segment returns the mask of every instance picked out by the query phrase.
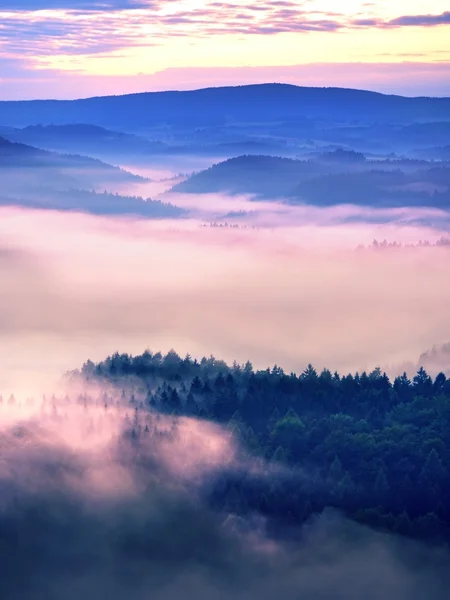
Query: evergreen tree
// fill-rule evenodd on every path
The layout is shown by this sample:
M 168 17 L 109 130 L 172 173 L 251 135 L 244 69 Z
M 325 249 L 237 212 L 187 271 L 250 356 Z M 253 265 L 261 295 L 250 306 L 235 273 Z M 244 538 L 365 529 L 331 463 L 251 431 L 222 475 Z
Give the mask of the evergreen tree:
M 343 469 L 342 464 L 337 454 L 334 459 L 329 468 L 327 481 L 329 486 L 333 488 L 343 479 L 344 473 Z
M 388 481 L 385 474 L 384 469 L 380 467 L 377 474 L 374 485 L 374 492 L 376 500 L 382 505 L 385 506 L 388 501 L 389 497 L 389 492 L 390 490 Z

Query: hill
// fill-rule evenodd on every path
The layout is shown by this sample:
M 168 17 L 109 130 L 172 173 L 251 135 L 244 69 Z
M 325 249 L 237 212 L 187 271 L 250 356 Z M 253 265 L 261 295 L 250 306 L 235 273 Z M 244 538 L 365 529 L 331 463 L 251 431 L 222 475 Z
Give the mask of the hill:
M 380 204 L 387 206 L 425 206 L 450 207 L 450 162 L 433 163 L 422 160 L 369 160 L 359 153 L 338 150 L 306 160 L 299 160 L 279 157 L 246 155 L 223 161 L 195 174 L 172 188 L 172 192 L 187 193 L 222 193 L 252 195 L 259 199 L 283 199 L 292 203 L 304 202 L 316 205 L 329 205 L 347 203 L 371 205 Z
M 443 372 L 433 379 L 421 366 L 411 381 L 405 374 L 392 381 L 379 369 L 358 374 L 333 374 L 326 369 L 319 373 L 310 364 L 301 374 L 287 373 L 277 366 L 263 371 L 254 370 L 251 363 L 230 366 L 213 357 L 194 360 L 188 355 L 183 359 L 172 350 L 167 354 L 145 352 L 140 357 L 116 353 L 100 363 L 86 362 L 81 370 L 69 376 L 110 385 L 131 395 L 128 411 L 134 415 L 128 422 L 136 443 L 143 443 L 153 430 L 154 421 L 149 422 L 150 410 L 168 414 L 174 419 L 181 415 L 208 420 L 228 428 L 251 454 L 274 465 L 282 465 L 287 469 L 278 473 L 278 479 L 265 481 L 228 472 L 229 482 L 222 472 L 209 493 L 219 509 L 243 514 L 256 512 L 289 528 L 330 507 L 337 508 L 350 518 L 374 528 L 431 541 L 450 541 L 450 510 L 440 499 L 450 489 L 449 452 L 450 381 Z
M 3 185 L 10 185 L 31 184 L 45 181 L 46 185 L 57 187 L 63 186 L 96 188 L 105 184 L 135 182 L 144 181 L 144 178 L 96 159 L 80 155 L 62 154 L 45 150 L 24 144 L 10 141 L 0 136 L 0 169 Z M 20 178 L 16 175 L 20 169 Z
M 191 91 L 176 91 L 154 92 L 63 101 L 54 100 L 8 101 L 0 102 L 0 125 L 22 127 L 29 125 L 81 123 L 96 124 L 104 127 L 133 128 L 151 127 L 160 124 L 201 125 L 223 124 L 229 122 L 288 121 L 306 117 L 328 121 L 373 122 L 407 122 L 425 120 L 440 121 L 450 121 L 450 98 L 409 98 L 366 91 L 337 88 L 315 88 L 273 83 L 232 87 L 207 88 Z
M 166 146 L 163 142 L 152 141 L 136 135 L 108 129 L 95 125 L 79 123 L 62 125 L 31 125 L 21 129 L 17 128 L 4 128 L 3 136 L 9 140 L 50 150 L 69 152 L 77 152 L 83 154 L 93 154 L 112 155 L 120 153 L 126 155 L 136 155 L 161 153 L 166 150 Z
M 0 173 L 2 184 L 0 206 L 22 206 L 30 208 L 79 211 L 102 215 L 114 215 L 125 214 L 136 215 L 148 218 L 175 218 L 184 216 L 186 211 L 170 204 L 139 197 L 114 193 L 97 193 L 106 187 L 111 190 L 116 185 L 145 181 L 143 178 L 98 160 L 84 156 L 61 154 L 10 141 L 0 137 Z

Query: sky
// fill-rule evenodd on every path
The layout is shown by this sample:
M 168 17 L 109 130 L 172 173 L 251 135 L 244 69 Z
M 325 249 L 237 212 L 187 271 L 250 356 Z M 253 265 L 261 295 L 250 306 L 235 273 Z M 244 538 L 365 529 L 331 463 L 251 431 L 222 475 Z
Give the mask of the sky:
M 450 15 L 448 0 L 383 0 L 372 2 L 353 0 L 338 3 L 334 0 L 232 0 L 12 0 L 0 0 L 0 99 L 67 98 L 167 89 L 192 89 L 208 86 L 276 81 L 306 85 L 356 87 L 406 95 L 450 96 Z

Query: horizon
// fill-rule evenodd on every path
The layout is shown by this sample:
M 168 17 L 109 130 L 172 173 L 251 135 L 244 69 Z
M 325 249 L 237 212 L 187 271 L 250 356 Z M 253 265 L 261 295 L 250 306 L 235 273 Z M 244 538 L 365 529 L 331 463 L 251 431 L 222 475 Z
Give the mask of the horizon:
M 202 87 L 182 88 L 144 89 L 141 91 L 101 94 L 60 98 L 56 97 L 41 97 L 10 99 L 4 99 L 0 98 L 0 102 L 64 102 L 81 101 L 102 98 L 124 97 L 151 94 L 199 92 L 206 90 L 214 90 L 257 87 L 268 86 L 283 86 L 304 89 L 326 90 L 330 91 L 337 90 L 341 90 L 353 92 L 360 92 L 390 97 L 397 97 L 409 99 L 450 99 L 450 94 L 441 96 L 435 95 L 411 95 L 396 93 L 390 93 L 386 91 L 379 91 L 375 89 L 342 86 L 328 85 L 305 85 L 279 81 L 264 81 L 259 83 L 244 83 L 225 85 L 211 85 Z

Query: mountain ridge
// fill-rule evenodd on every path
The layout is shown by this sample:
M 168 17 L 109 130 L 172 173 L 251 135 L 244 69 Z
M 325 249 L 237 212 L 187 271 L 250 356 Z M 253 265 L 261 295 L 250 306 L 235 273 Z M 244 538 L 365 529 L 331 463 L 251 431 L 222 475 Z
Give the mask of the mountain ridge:
M 70 99 L 42 98 L 38 99 L 0 101 L 13 103 L 26 102 L 75 102 L 111 98 L 127 98 L 151 94 L 166 95 L 176 94 L 185 95 L 196 94 L 202 92 L 211 92 L 219 90 L 225 90 L 273 88 L 277 88 L 303 90 L 311 90 L 353 92 L 366 95 L 377 96 L 392 98 L 417 99 L 450 99 L 450 96 L 406 96 L 399 94 L 390 94 L 367 89 L 335 86 L 306 86 L 277 82 L 266 82 L 264 83 L 258 83 L 234 85 L 214 86 L 201 87 L 189 90 L 173 89 L 150 91 L 134 92 L 119 94 L 110 94 L 104 95 L 86 96 Z
M 132 128 L 166 123 L 187 123 L 199 125 L 225 122 L 229 120 L 288 120 L 308 117 L 328 120 L 359 121 L 368 122 L 390 120 L 405 122 L 409 120 L 450 120 L 450 97 L 408 97 L 348 88 L 295 86 L 290 84 L 268 83 L 237 86 L 211 87 L 185 91 L 172 90 L 107 96 L 98 96 L 73 100 L 34 100 L 0 101 L 0 126 L 24 126 L 36 124 L 68 124 L 77 121 L 107 127 L 115 126 Z

